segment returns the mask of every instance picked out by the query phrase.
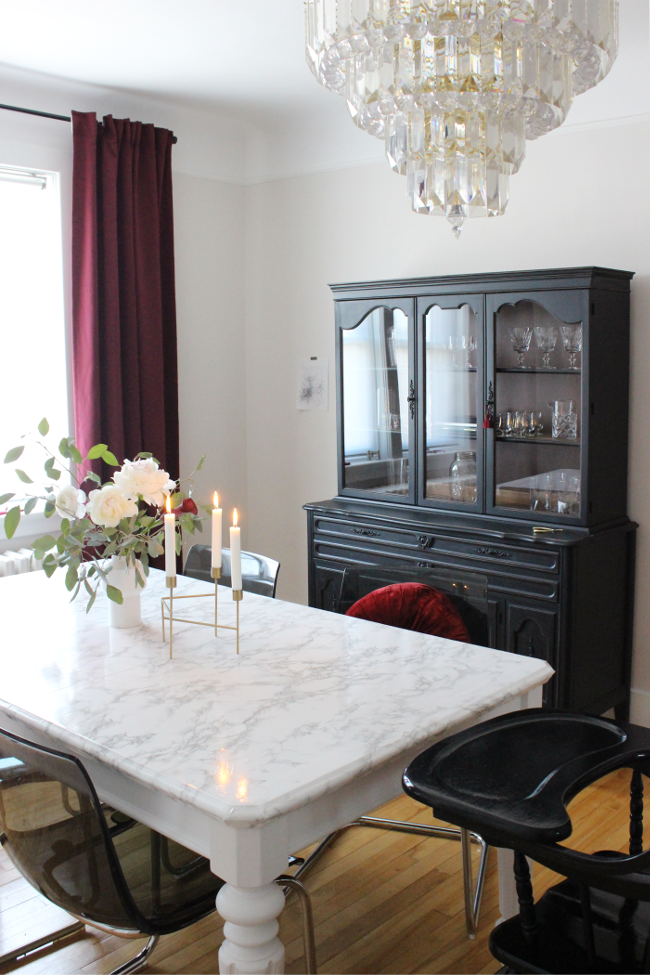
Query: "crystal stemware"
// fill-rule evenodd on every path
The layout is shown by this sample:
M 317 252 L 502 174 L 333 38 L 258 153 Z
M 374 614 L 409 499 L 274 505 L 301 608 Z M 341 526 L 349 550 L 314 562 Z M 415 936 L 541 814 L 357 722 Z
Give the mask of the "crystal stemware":
M 543 364 L 545 368 L 554 368 L 550 366 L 550 354 L 555 348 L 557 340 L 557 329 L 552 326 L 539 326 L 534 328 L 537 346 L 543 353 Z
M 561 326 L 564 350 L 569 354 L 569 368 L 574 370 L 579 368 L 576 363 L 576 354 L 582 351 L 582 326 L 578 325 Z
M 541 411 L 531 411 L 529 414 L 529 431 L 532 436 L 539 436 L 543 433 L 544 427 Z
M 528 327 L 513 327 L 509 329 L 511 342 L 514 350 L 518 356 L 518 363 L 520 368 L 525 368 L 523 354 L 528 351 L 532 337 L 532 328 Z
M 475 337 L 470 335 L 471 336 L 462 336 L 461 341 L 462 348 L 465 353 L 466 360 L 465 364 L 466 368 L 471 368 L 470 356 L 476 350 L 476 341 Z

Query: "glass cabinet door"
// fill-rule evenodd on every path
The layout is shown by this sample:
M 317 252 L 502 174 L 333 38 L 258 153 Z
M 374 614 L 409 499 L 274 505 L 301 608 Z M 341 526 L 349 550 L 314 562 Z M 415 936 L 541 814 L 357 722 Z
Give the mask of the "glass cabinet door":
M 587 421 L 583 399 L 582 364 L 587 316 L 587 299 L 582 292 L 562 292 L 551 295 L 492 296 L 488 301 L 493 330 L 490 352 L 493 361 L 487 365 L 495 385 L 487 391 L 494 415 L 493 458 L 489 473 L 488 507 L 543 520 L 570 519 L 576 523 L 582 515 L 583 453 L 581 446 Z
M 423 474 L 422 501 L 462 508 L 477 507 L 482 501 L 482 389 L 482 337 L 481 302 L 472 299 L 447 297 L 438 299 L 420 299 L 418 303 L 418 319 L 421 330 L 421 372 L 419 386 L 421 391 L 420 422 L 423 433 L 423 455 L 421 463 Z
M 337 307 L 340 341 L 340 364 L 339 373 L 342 455 L 340 490 L 347 494 L 392 496 L 395 500 L 414 501 L 412 453 L 415 409 L 415 396 L 413 376 L 412 301 L 406 301 L 403 308 L 392 300 L 388 306 L 372 307 L 366 302 L 342 302 Z

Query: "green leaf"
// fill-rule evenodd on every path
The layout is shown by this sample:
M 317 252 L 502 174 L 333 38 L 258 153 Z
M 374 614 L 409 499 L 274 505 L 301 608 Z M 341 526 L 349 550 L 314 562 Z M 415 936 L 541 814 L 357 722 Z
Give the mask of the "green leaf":
M 58 567 L 57 563 L 54 561 L 46 563 L 45 561 L 43 564 L 43 569 L 48 579 L 52 576 Z
M 15 469 L 15 472 L 20 480 L 24 483 L 30 484 L 33 483 L 32 479 L 23 471 L 20 469 Z
M 69 438 L 62 438 L 59 444 L 59 452 L 63 457 L 68 458 L 70 457 Z
M 135 455 L 135 459 L 145 459 L 152 458 L 152 455 L 153 456 L 151 452 L 141 451 Z
M 62 533 L 64 533 L 68 531 L 70 527 L 70 522 L 67 518 L 63 518 L 61 522 L 60 527 Z
M 15 496 L 15 493 L 11 492 L 13 493 L 6 493 L 0 496 L 0 505 L 4 504 Z
M 15 506 L 7 512 L 5 516 L 4 525 L 5 534 L 7 539 L 12 538 L 20 522 L 21 514 L 20 506 Z
M 206 457 L 206 455 L 202 455 L 197 465 L 196 470 L 197 472 L 201 470 Z
M 106 444 L 97 444 L 90 448 L 86 459 L 93 460 L 101 458 L 106 450 L 108 449 Z
M 85 472 L 84 479 L 89 480 L 101 485 L 101 479 L 98 475 L 91 471 Z
M 72 459 L 75 464 L 79 465 L 83 463 L 83 458 L 80 452 L 76 446 L 71 442 L 69 446 L 70 454 Z
M 45 535 L 38 539 L 33 543 L 32 547 L 39 550 L 39 551 L 46 552 L 53 548 L 56 544 L 56 539 L 51 535 Z
M 103 452 L 102 458 L 107 465 L 116 467 L 120 466 L 119 462 L 113 453 L 107 449 Z
M 88 613 L 92 607 L 96 598 L 97 593 L 97 589 L 95 589 L 92 593 L 86 607 L 86 613 Z
M 43 418 L 38 425 L 38 431 L 41 436 L 46 436 L 49 432 L 49 424 L 46 418 Z
M 78 574 L 77 569 L 72 563 L 67 570 L 65 582 L 66 587 L 70 592 L 74 588 L 78 581 Z
M 163 546 L 158 543 L 155 539 L 150 539 L 147 547 L 148 553 L 151 558 L 155 558 L 165 553 Z
M 182 547 L 182 541 L 180 533 L 176 533 L 175 538 L 175 549 L 176 555 L 180 555 Z
M 74 601 L 76 598 L 80 590 L 81 585 L 81 581 L 78 581 L 75 589 L 69 601 L 70 603 Z
M 61 471 L 57 469 L 52 469 L 50 476 L 52 479 L 57 480 L 61 477 Z
M 10 449 L 5 456 L 4 461 L 5 464 L 12 463 L 18 459 L 22 454 L 24 450 L 24 446 L 21 446 Z
M 48 500 L 45 505 L 44 510 L 44 514 L 46 518 L 50 518 L 54 513 L 56 509 L 53 502 Z
M 34 497 L 29 499 L 26 503 L 24 507 L 24 514 L 29 515 L 36 505 L 39 499 Z
M 108 584 L 107 587 L 107 594 L 108 598 L 119 605 L 123 604 L 123 596 L 120 590 Z

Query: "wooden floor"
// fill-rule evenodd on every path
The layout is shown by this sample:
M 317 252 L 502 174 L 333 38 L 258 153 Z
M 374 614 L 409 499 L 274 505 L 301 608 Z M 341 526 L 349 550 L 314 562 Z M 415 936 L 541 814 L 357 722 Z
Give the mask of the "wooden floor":
M 498 915 L 496 859 L 492 850 L 477 939 L 471 942 L 465 934 L 464 923 L 460 845 L 452 841 L 434 840 L 357 828 L 348 832 L 317 866 L 307 881 L 314 905 L 319 973 L 495 973 L 500 966 L 491 956 L 486 943 Z M 628 815 L 626 810 L 630 773 L 623 769 L 579 794 L 570 807 L 575 831 L 568 844 L 586 850 L 626 848 Z M 144 942 L 122 940 L 87 930 L 57 950 L 42 950 L 0 971 L 18 971 L 25 975 L 109 972 L 130 958 Z M 0 954 L 65 924 L 68 917 L 50 906 L 18 874 L 0 850 Z M 193 927 L 161 939 L 145 973 L 218 973 L 217 953 L 223 931 L 215 913 Z M 280 935 L 287 948 L 287 973 L 304 972 L 298 905 L 291 897 L 282 916 Z M 404 796 L 376 811 L 381 816 L 431 823 L 431 811 Z M 534 879 L 536 898 L 558 878 L 548 871 L 537 867 Z

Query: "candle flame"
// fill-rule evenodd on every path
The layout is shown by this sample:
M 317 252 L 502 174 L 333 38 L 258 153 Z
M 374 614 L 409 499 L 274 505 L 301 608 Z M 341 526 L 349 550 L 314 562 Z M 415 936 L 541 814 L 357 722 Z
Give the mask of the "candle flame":
M 233 511 L 233 527 L 237 527 L 238 523 L 238 513 L 236 507 Z
M 218 493 L 219 492 L 215 491 L 213 497 L 213 502 L 214 508 L 219 508 L 219 502 Z
M 167 494 L 165 505 L 167 513 L 171 513 L 171 495 Z

